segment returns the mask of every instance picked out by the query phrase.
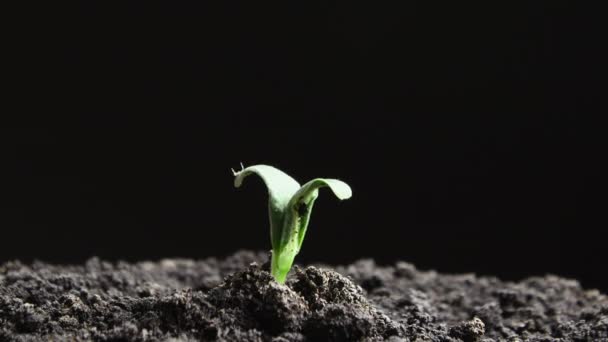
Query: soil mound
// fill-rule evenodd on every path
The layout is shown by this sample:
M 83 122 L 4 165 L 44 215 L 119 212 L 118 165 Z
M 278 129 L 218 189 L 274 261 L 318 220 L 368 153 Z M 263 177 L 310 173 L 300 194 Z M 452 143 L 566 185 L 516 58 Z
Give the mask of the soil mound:
M 400 262 L 388 267 L 379 267 L 371 260 L 362 260 L 348 266 L 295 268 L 285 285 L 277 284 L 268 272 L 265 253 L 240 252 L 225 259 L 212 258 L 198 261 L 178 259 L 136 263 L 108 263 L 95 258 L 80 266 L 60 266 L 37 263 L 26 265 L 19 262 L 9 262 L 0 266 L 0 341 L 253 341 L 561 341 L 608 341 L 608 298 L 595 290 L 586 291 L 575 281 L 552 276 L 530 278 L 517 283 L 503 282 L 495 278 L 471 275 L 445 275 L 432 271 L 419 271 L 411 264 Z

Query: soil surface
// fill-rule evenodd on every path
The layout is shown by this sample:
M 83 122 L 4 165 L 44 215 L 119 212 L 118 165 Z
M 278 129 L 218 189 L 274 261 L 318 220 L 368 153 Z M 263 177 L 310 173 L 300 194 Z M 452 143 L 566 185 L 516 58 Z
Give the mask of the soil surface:
M 550 276 L 530 278 L 516 283 L 504 282 L 492 277 L 477 277 L 471 274 L 449 275 L 417 270 L 411 263 L 399 262 L 389 267 L 379 267 L 371 260 L 362 260 L 347 266 L 311 266 L 293 269 L 285 286 L 277 284 L 266 270 L 268 256 L 264 253 L 240 252 L 225 259 L 210 258 L 201 261 L 169 259 L 158 262 L 110 263 L 94 258 L 80 266 L 55 266 L 42 263 L 27 265 L 15 261 L 0 265 L 0 341 L 216 341 L 468 341 L 608 341 L 608 297 L 594 290 L 584 291 L 577 281 Z

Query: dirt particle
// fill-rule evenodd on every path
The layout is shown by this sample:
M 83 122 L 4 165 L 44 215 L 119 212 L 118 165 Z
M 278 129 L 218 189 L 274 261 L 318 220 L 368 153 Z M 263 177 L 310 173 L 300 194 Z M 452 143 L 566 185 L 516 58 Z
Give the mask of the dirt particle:
M 485 333 L 485 324 L 478 318 L 476 316 L 473 320 L 467 321 L 455 326 L 451 328 L 449 332 L 450 336 L 462 339 L 465 342 L 478 342 Z

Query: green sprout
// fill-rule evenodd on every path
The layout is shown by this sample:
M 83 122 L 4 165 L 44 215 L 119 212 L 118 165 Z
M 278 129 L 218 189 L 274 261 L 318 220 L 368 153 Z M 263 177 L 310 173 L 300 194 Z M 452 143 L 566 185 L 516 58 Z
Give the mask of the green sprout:
M 264 182 L 268 190 L 269 199 L 268 203 L 270 223 L 271 242 L 272 246 L 271 271 L 277 282 L 284 283 L 287 275 L 292 266 L 295 256 L 299 253 L 306 232 L 314 202 L 318 196 L 318 188 L 329 187 L 339 200 L 349 199 L 352 195 L 351 188 L 345 183 L 339 180 L 318 178 L 312 180 L 302 186 L 295 180 L 285 173 L 271 166 L 265 165 L 256 165 L 245 168 L 241 163 L 242 170 L 237 172 L 232 170 L 235 177 L 234 186 L 240 187 L 245 177 L 253 173 L 258 175 Z

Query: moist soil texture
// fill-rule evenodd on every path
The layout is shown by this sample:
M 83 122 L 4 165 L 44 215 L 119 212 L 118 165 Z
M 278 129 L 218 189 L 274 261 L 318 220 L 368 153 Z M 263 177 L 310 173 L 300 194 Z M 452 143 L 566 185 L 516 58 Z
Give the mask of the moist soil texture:
M 315 341 L 608 341 L 608 298 L 595 290 L 583 290 L 577 281 L 552 276 L 534 277 L 518 282 L 505 282 L 492 277 L 479 277 L 472 274 L 450 275 L 418 270 L 411 264 L 401 261 L 391 266 L 378 266 L 371 260 L 361 260 L 347 266 L 311 266 L 294 268 L 285 285 L 277 284 L 268 272 L 267 254 L 243 251 L 223 259 L 210 258 L 204 260 L 168 259 L 157 262 L 112 263 L 93 258 L 83 265 L 59 266 L 36 262 L 28 265 L 18 262 L 9 262 L 0 266 L 0 341 Z

